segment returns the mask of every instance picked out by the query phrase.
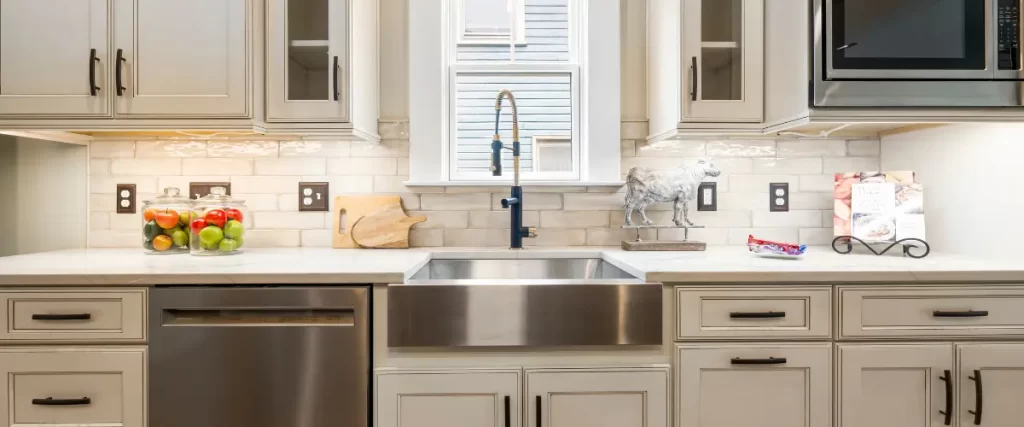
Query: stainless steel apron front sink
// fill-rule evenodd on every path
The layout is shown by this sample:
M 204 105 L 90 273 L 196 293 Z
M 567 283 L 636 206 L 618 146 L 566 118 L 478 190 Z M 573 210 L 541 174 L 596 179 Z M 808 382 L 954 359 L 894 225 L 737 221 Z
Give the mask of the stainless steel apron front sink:
M 579 346 L 662 345 L 662 284 L 643 281 L 600 259 L 511 259 L 507 260 L 432 260 L 405 284 L 391 286 L 388 290 L 388 346 L 393 347 Z

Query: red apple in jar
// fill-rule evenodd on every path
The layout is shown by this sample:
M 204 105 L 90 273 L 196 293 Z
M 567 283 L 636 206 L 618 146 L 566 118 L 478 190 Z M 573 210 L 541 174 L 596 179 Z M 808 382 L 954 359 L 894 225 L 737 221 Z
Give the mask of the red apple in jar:
M 227 215 L 225 211 L 221 209 L 214 209 L 207 212 L 204 219 L 205 219 L 207 225 L 214 225 L 218 227 L 223 228 L 227 220 Z
M 207 226 L 207 221 L 203 218 L 199 218 L 192 221 L 190 225 L 193 234 L 199 234 L 200 231 Z
M 228 220 L 235 220 L 241 222 L 243 221 L 243 215 L 241 211 L 233 208 L 229 208 L 224 210 Z

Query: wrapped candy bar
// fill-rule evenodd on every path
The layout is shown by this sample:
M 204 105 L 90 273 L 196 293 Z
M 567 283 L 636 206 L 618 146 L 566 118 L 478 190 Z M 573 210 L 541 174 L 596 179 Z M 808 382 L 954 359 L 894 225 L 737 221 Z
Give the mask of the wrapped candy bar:
M 756 239 L 753 235 L 748 235 L 748 249 L 753 253 L 764 256 L 768 256 L 793 258 L 802 256 L 806 250 L 806 245 L 802 245 L 783 243 L 765 240 Z

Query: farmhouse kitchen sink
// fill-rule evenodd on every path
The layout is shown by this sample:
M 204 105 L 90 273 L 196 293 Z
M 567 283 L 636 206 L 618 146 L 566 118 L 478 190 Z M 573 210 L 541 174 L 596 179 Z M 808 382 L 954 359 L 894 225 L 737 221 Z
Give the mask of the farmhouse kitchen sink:
M 396 347 L 617 346 L 662 344 L 662 284 L 646 282 L 600 259 L 507 259 L 501 260 L 461 259 L 457 260 L 432 260 L 403 284 L 389 285 L 387 292 L 388 322 L 388 347 Z

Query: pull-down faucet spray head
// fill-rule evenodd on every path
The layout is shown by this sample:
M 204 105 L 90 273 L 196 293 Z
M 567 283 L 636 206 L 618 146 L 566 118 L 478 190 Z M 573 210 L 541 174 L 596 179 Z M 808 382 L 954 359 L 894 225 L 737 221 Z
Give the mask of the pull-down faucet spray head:
M 502 102 L 505 97 L 509 98 L 512 114 L 512 119 L 513 145 L 512 149 L 513 155 L 514 179 L 514 186 L 519 186 L 519 164 L 520 150 L 518 118 L 516 101 L 511 91 L 507 89 L 503 89 L 498 94 L 495 105 L 495 130 L 491 147 L 492 151 L 491 156 L 491 168 L 492 176 L 502 176 L 501 151 L 505 148 L 500 137 L 500 122 L 502 107 Z

